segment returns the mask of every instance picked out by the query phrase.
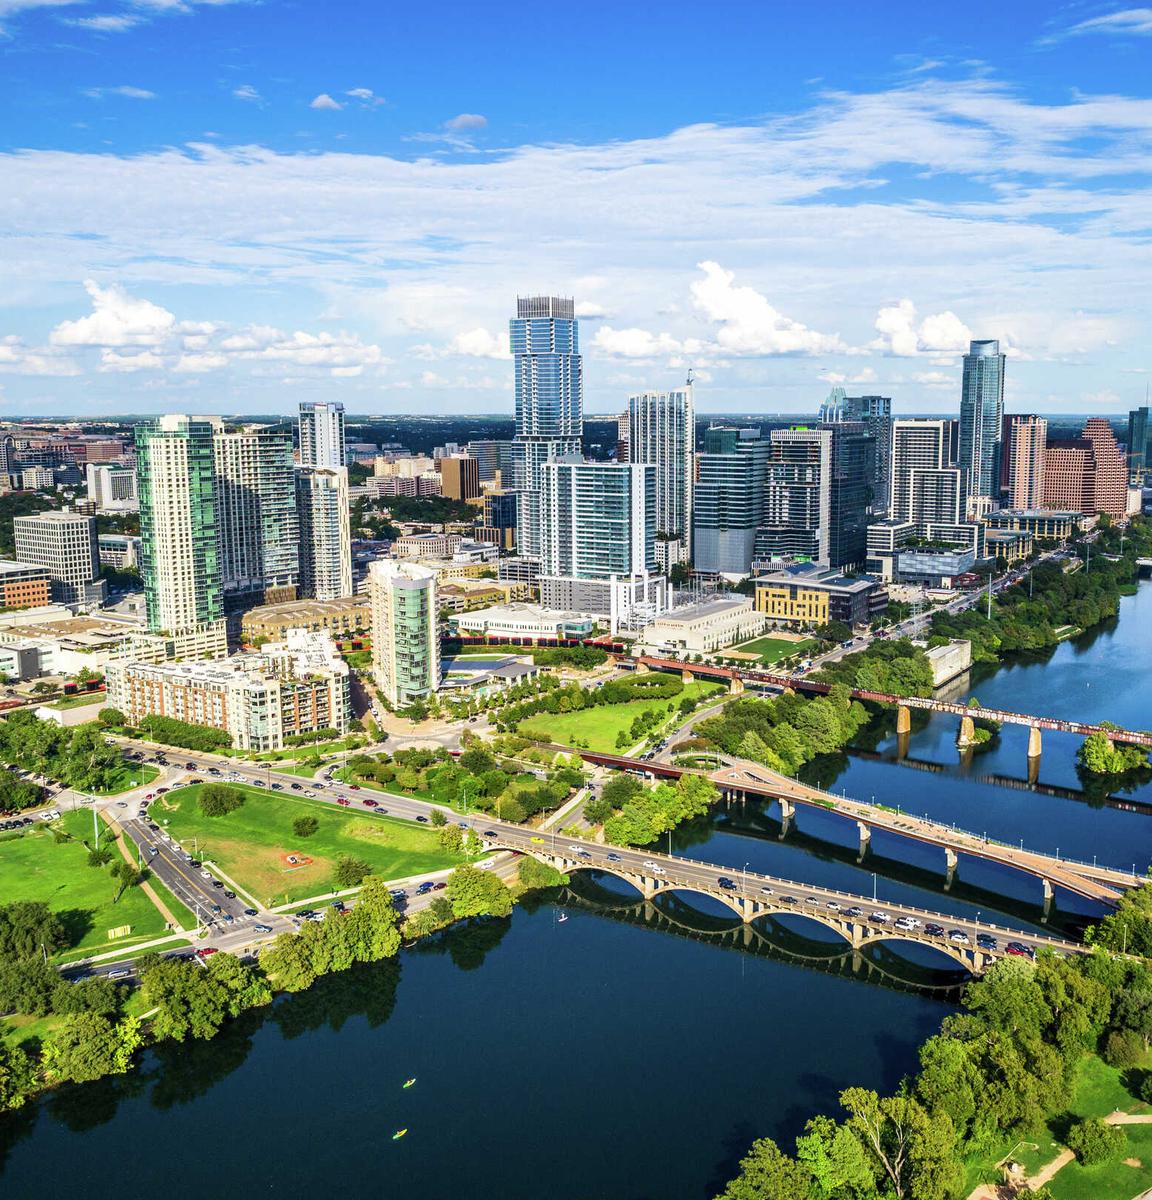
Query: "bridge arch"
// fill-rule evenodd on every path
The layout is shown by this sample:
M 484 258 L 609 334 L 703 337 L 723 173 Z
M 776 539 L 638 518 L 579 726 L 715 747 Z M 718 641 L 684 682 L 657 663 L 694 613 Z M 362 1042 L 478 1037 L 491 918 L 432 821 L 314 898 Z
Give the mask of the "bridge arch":
M 861 951 L 870 946 L 893 942 L 904 942 L 925 947 L 956 962 L 970 974 L 975 974 L 973 956 L 977 952 L 973 947 L 965 947 L 949 942 L 941 943 L 916 936 L 913 931 L 888 930 L 876 930 L 865 935 L 857 944 L 857 949 Z

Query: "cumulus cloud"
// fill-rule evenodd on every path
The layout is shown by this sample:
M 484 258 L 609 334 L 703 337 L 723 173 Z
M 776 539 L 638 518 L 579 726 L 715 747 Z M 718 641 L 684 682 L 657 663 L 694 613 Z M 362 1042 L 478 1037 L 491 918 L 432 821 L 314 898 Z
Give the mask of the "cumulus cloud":
M 129 14 L 103 14 L 89 17 L 71 18 L 66 19 L 65 24 L 101 32 L 123 32 L 140 24 L 143 18 L 137 15 Z
M 578 301 L 575 305 L 575 315 L 579 318 L 596 319 L 605 317 L 609 315 L 607 309 L 600 304 L 589 301 Z
M 342 104 L 327 93 L 321 93 L 312 99 L 309 105 L 310 108 L 318 110 L 339 110 L 343 108 Z
M 468 357 L 507 359 L 511 357 L 507 334 L 494 334 L 484 328 L 476 328 L 456 335 L 449 348 L 452 353 Z
M 480 114 L 464 112 L 444 122 L 444 128 L 455 133 L 476 131 L 486 127 L 488 123 L 487 118 Z
M 681 353 L 684 349 L 683 344 L 665 332 L 655 334 L 640 328 L 617 329 L 606 325 L 598 329 L 593 339 L 593 345 L 604 354 L 616 357 L 644 359 L 662 357 Z
M 92 302 L 93 313 L 73 321 L 63 321 L 50 334 L 50 343 L 60 346 L 151 346 L 160 344 L 172 331 L 177 321 L 171 312 L 146 300 L 135 298 L 116 285 L 103 288 L 93 280 L 87 280 L 84 286 Z
M 873 324 L 880 336 L 868 345 L 870 349 L 898 357 L 911 357 L 921 353 L 951 353 L 965 352 L 973 336 L 971 330 L 951 311 L 929 315 L 917 324 L 916 306 L 906 297 L 893 306 L 881 307 Z
M 21 338 L 12 335 L 0 338 L 0 372 L 32 376 L 75 376 L 81 373 L 80 366 L 60 351 L 50 347 L 28 347 Z
M 705 278 L 692 282 L 691 291 L 695 305 L 709 321 L 718 326 L 716 341 L 721 350 L 732 355 L 764 356 L 783 354 L 811 354 L 845 352 L 847 348 L 838 336 L 820 333 L 784 315 L 771 305 L 765 296 L 749 286 L 734 286 L 735 275 L 712 260 L 697 263 Z

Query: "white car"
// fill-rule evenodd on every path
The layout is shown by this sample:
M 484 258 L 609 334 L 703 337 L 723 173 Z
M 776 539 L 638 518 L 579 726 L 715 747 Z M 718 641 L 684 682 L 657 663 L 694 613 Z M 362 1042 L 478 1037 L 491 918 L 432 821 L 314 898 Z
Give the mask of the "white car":
M 888 923 L 891 919 L 890 915 L 885 912 L 875 911 L 870 914 L 871 921 L 872 920 L 879 923 Z
M 574 853 L 579 854 L 581 850 L 580 846 L 573 844 L 569 844 L 567 848 L 570 852 Z

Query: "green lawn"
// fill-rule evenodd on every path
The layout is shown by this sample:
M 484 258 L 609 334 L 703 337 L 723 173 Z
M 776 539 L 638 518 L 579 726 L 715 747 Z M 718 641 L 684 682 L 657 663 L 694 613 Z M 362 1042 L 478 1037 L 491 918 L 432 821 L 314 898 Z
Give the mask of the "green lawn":
M 106 700 L 106 692 L 93 692 L 64 697 L 51 703 L 48 707 L 59 710 L 63 710 L 101 703 Z
M 371 667 L 372 661 L 372 649 L 362 649 L 360 650 L 350 650 L 343 652 L 343 656 L 350 668 L 357 669 L 366 669 Z
M 87 850 L 79 839 L 92 837 L 92 816 L 87 812 L 74 810 L 52 825 L 61 825 L 75 840 L 57 844 L 50 829 L 39 824 L 20 834 L 0 840 L 0 896 L 4 901 L 41 900 L 61 916 L 69 936 L 69 949 L 98 953 L 166 934 L 164 919 L 140 888 L 130 888 L 113 904 L 118 887 L 107 869 L 87 866 Z M 109 929 L 130 925 L 131 934 L 113 939 L 107 937 Z M 101 822 L 101 843 L 115 850 L 108 830 Z
M 95 793 L 99 795 L 116 795 L 150 783 L 159 776 L 160 772 L 158 768 L 150 764 L 124 762 L 118 776 L 112 786 Z
M 695 682 L 686 685 L 682 693 L 670 700 L 633 701 L 623 704 L 607 705 L 565 714 L 539 714 L 520 723 L 516 731 L 519 735 L 572 746 L 574 737 L 589 749 L 602 752 L 613 752 L 617 750 L 616 741 L 618 733 L 629 729 L 637 715 L 652 708 L 664 708 L 670 703 L 676 705 L 685 697 L 703 698 L 722 690 L 722 686 L 714 683 Z
M 813 639 L 797 641 L 767 636 L 729 648 L 742 653 L 758 654 L 762 665 L 771 665 L 787 657 L 798 654 L 805 654 L 818 645 L 817 641 Z M 723 657 L 725 652 L 721 651 L 715 657 Z
M 222 871 L 265 904 L 283 904 L 333 890 L 332 874 L 339 856 L 346 855 L 364 860 L 384 877 L 395 878 L 454 866 L 462 859 L 442 852 L 432 829 L 405 821 L 379 817 L 362 808 L 347 810 L 292 794 L 243 786 L 245 805 L 224 817 L 204 817 L 196 802 L 200 784 L 173 791 L 152 805 L 151 816 L 189 848 L 196 837 L 200 858 L 217 862 Z M 293 820 L 304 815 L 317 817 L 319 828 L 311 837 L 297 837 L 293 831 Z M 286 860 L 292 854 L 308 857 L 312 862 L 294 866 Z
M 1125 1088 L 1121 1080 L 1123 1071 L 1110 1066 L 1097 1056 L 1092 1055 L 1085 1058 L 1078 1067 L 1072 1102 L 1068 1111 L 1081 1118 L 1105 1116 L 1117 1110 L 1137 1114 L 1148 1114 L 1152 1109 L 1149 1105 L 1142 1103 Z M 1141 1066 L 1148 1067 L 1149 1063 L 1145 1061 Z
M 1129 1200 L 1152 1186 L 1152 1125 L 1132 1125 L 1124 1127 L 1128 1146 L 1112 1161 L 1090 1167 L 1086 1167 L 1074 1161 L 1060 1170 L 1047 1185 L 1055 1200 Z M 1138 1166 L 1129 1163 L 1138 1162 Z
M 275 769 L 277 773 L 292 775 L 302 778 L 309 779 L 314 779 L 317 771 L 324 764 L 318 761 L 317 763 L 305 765 L 301 764 L 283 765 L 277 765 Z
M 0 1033 L 9 1033 L 12 1044 L 27 1045 L 30 1051 L 49 1034 L 61 1025 L 66 1018 L 58 1015 L 50 1015 L 43 1017 L 34 1017 L 22 1015 L 11 1015 L 0 1019 Z M 128 990 L 124 1003 L 124 1011 L 126 1015 L 142 1016 L 148 1007 L 139 989 Z

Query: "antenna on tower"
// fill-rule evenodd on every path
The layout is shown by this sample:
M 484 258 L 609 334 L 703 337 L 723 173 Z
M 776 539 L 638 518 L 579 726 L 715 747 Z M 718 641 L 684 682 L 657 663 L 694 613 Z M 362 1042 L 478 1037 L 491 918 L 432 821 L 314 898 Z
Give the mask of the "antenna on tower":
M 694 381 L 693 376 L 694 368 L 690 367 L 688 371 L 686 382 L 686 386 L 692 386 Z

